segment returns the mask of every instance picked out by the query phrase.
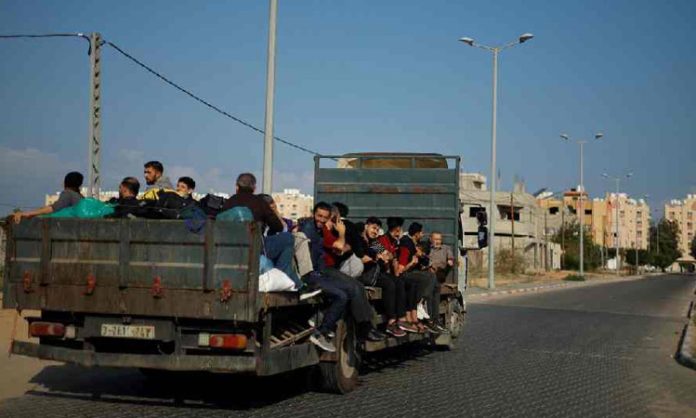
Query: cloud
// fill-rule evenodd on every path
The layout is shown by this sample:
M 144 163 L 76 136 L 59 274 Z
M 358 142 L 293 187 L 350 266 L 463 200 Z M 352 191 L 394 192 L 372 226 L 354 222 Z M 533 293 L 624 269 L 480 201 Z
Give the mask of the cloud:
M 66 161 L 56 154 L 44 152 L 34 148 L 11 148 L 0 144 L 0 188 L 3 192 L 0 202 L 3 206 L 2 213 L 12 205 L 23 207 L 37 207 L 43 205 L 45 194 L 49 194 L 62 189 L 63 178 L 68 171 L 79 171 L 86 175 L 83 170 L 84 166 L 73 161 Z

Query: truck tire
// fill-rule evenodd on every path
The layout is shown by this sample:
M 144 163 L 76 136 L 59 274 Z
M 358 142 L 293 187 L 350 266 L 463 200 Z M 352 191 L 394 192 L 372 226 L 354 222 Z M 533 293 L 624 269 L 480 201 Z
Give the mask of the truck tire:
M 334 342 L 336 349 L 336 361 L 328 361 L 319 363 L 318 368 L 319 381 L 317 382 L 319 387 L 324 391 L 342 394 L 348 393 L 355 389 L 358 383 L 359 365 L 359 357 L 357 351 L 357 343 L 354 323 L 351 321 L 341 320 L 337 325 L 336 335 Z
M 459 297 L 453 297 L 448 299 L 447 303 L 447 307 L 445 315 L 445 325 L 450 332 L 451 338 L 457 338 L 461 333 L 465 324 L 466 315 L 466 311 L 461 302 Z

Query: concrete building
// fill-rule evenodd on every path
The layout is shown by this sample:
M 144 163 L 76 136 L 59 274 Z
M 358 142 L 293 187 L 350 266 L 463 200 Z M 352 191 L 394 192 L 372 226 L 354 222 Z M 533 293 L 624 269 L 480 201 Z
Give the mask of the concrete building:
M 311 216 L 313 208 L 314 202 L 313 196 L 303 194 L 297 189 L 286 189 L 281 193 L 273 193 L 272 196 L 277 205 L 282 216 L 296 221 L 299 218 Z
M 634 249 L 648 249 L 650 217 L 650 209 L 645 201 L 632 199 L 626 194 L 622 193 L 617 196 L 613 194 L 609 194 L 604 198 L 589 199 L 586 193 L 583 199 L 584 213 L 583 223 L 586 229 L 590 231 L 595 244 L 604 247 L 616 247 L 616 203 L 619 207 L 619 230 L 620 248 Z M 573 189 L 564 193 L 563 203 L 571 213 L 570 222 L 577 222 L 578 202 L 580 194 L 577 190 Z
M 618 221 L 619 240 L 618 247 L 628 249 L 648 249 L 649 240 L 650 214 L 650 208 L 646 202 L 642 199 L 637 200 L 630 198 L 627 194 L 623 193 L 618 194 L 612 193 L 606 195 L 605 199 L 596 199 L 595 203 L 604 206 L 605 216 L 606 221 L 604 230 L 603 239 L 607 246 L 611 247 L 615 247 L 617 243 L 616 232 Z
M 513 249 L 524 257 L 528 269 L 538 270 L 560 268 L 560 245 L 550 242 L 551 235 L 544 235 L 544 212 L 539 206 L 535 197 L 526 192 L 524 184 L 519 181 L 511 191 L 496 191 L 496 202 L 497 206 L 495 228 L 495 245 L 496 251 Z M 460 198 L 462 205 L 462 225 L 464 236 L 464 247 L 470 249 L 478 249 L 477 234 L 478 228 L 477 213 L 481 211 L 487 212 L 490 196 L 486 183 L 486 177 L 478 173 L 460 173 Z M 487 248 L 480 251 L 470 252 L 470 263 L 481 263 L 483 268 L 487 262 Z
M 690 244 L 696 235 L 696 194 L 688 194 L 685 200 L 673 200 L 666 204 L 664 210 L 665 216 L 668 221 L 677 223 L 679 227 L 678 244 L 683 259 L 688 260 L 694 259 L 690 254 Z

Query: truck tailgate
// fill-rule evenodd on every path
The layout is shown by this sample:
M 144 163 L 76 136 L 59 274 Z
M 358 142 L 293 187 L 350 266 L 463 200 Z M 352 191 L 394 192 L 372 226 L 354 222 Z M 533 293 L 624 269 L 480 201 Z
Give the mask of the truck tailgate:
M 138 315 L 167 316 L 255 321 L 258 314 L 258 261 L 262 238 L 255 223 L 205 221 L 203 225 L 177 221 L 162 220 L 54 219 L 47 218 L 24 221 L 20 225 L 8 224 L 4 307 L 11 308 Z

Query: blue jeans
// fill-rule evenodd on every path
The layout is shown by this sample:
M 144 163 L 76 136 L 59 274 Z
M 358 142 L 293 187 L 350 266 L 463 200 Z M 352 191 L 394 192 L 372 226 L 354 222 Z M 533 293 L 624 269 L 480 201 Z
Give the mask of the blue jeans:
M 264 242 L 266 256 L 273 261 L 275 267 L 282 271 L 294 282 L 297 289 L 302 288 L 302 283 L 293 266 L 294 248 L 294 238 L 291 233 L 284 232 L 274 235 L 265 237 Z
M 342 318 L 350 299 L 349 291 L 339 282 L 324 275 L 317 272 L 312 272 L 307 275 L 306 281 L 311 285 L 319 287 L 322 291 L 323 295 L 328 297 L 329 301 L 329 306 L 324 313 L 324 317 L 322 322 L 317 329 L 324 334 L 329 331 L 335 331 L 337 322 Z

